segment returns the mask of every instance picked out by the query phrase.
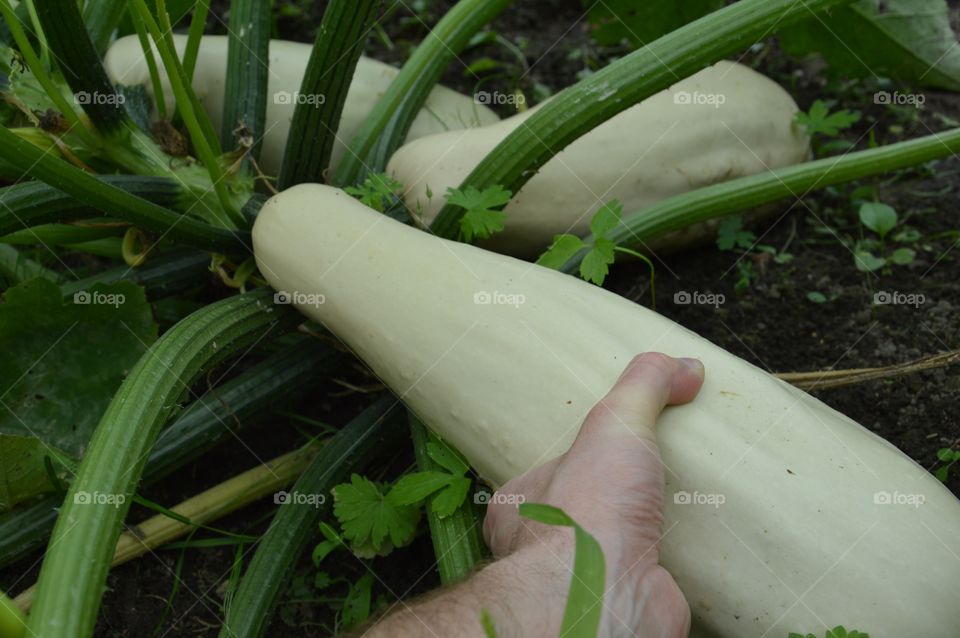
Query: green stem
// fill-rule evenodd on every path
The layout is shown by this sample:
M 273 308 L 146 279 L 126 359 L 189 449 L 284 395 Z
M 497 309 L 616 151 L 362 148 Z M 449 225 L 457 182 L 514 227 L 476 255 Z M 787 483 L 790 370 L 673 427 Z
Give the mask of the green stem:
M 115 543 L 149 453 L 163 424 L 168 420 L 187 388 L 203 372 L 238 350 L 296 322 L 295 314 L 271 303 L 272 290 L 262 289 L 245 295 L 231 297 L 207 306 L 185 319 L 162 336 L 136 364 L 103 415 L 64 501 L 41 569 L 35 606 L 29 620 L 30 629 L 37 638 L 86 638 L 92 635 Z M 107 496 L 113 502 L 85 499 L 82 494 Z
M 39 263 L 20 254 L 14 247 L 4 244 L 0 244 L 0 273 L 14 283 L 19 283 L 38 277 L 59 283 L 60 276 Z
M 266 359 L 192 402 L 175 421 L 161 433 L 149 456 L 143 478 L 143 485 L 150 485 L 184 467 L 221 442 L 238 434 L 257 422 L 256 417 L 269 409 L 300 395 L 307 390 L 318 376 L 330 373 L 339 358 L 331 349 L 308 339 L 299 337 Z M 0 567 L 8 565 L 41 546 L 47 539 L 54 526 L 62 497 L 48 496 L 32 506 L 0 516 Z M 64 297 L 70 297 L 77 290 L 86 288 L 63 285 Z
M 440 519 L 432 509 L 433 496 L 427 500 L 426 507 L 427 517 L 436 558 L 438 571 L 443 584 L 454 583 L 468 576 L 485 555 L 485 545 L 481 536 L 482 525 L 478 508 L 469 496 L 452 515 Z M 428 430 L 413 412 L 408 412 L 410 429 L 419 471 L 446 471 L 427 454 L 427 442 L 441 444 L 440 440 Z
M 370 406 L 331 438 L 292 488 L 293 492 L 312 495 L 323 495 L 326 499 L 321 506 L 291 504 L 280 507 L 269 528 L 262 538 L 252 559 L 228 608 L 220 638 L 258 638 L 264 634 L 270 622 L 274 607 L 298 559 L 317 532 L 317 527 L 322 516 L 330 508 L 330 489 L 348 478 L 351 472 L 358 471 L 380 450 L 387 449 L 395 443 L 401 430 L 395 420 L 402 413 L 399 402 L 393 395 L 386 395 Z
M 47 153 L 14 134 L 7 127 L 0 126 L 0 158 L 38 180 L 42 181 L 105 214 L 122 219 L 171 239 L 203 249 L 225 252 L 236 251 L 245 252 L 249 241 L 249 233 L 224 229 L 197 220 L 164 208 L 142 198 L 115 187 Z
M 198 0 L 193 13 L 188 34 L 188 38 L 183 57 L 182 63 L 188 83 L 192 84 L 194 72 L 200 45 L 210 7 L 210 0 Z
M 322 173 L 328 166 L 347 93 L 371 26 L 375 18 L 381 0 L 331 0 L 326 8 L 298 95 L 309 100 L 297 100 L 278 181 L 279 191 L 300 183 L 325 181 Z
M 86 3 L 83 15 L 86 28 L 95 47 L 99 54 L 103 55 L 109 46 L 112 35 L 126 13 L 126 0 L 91 0 Z
M 350 142 L 351 153 L 347 153 L 336 169 L 334 184 L 349 185 L 362 182 L 368 174 L 383 171 L 391 155 L 404 142 L 411 125 L 444 71 L 469 42 L 473 35 L 502 12 L 513 0 L 462 0 L 447 12 L 415 50 Z
M 482 190 L 497 184 L 515 194 L 552 157 L 576 139 L 624 110 L 734 52 L 739 51 L 766 36 L 772 28 L 783 26 L 819 11 L 852 1 L 850 0 L 740 0 L 672 32 L 610 64 L 596 73 L 559 93 L 510 134 L 480 162 L 460 186 L 461 190 L 471 186 Z M 448 204 L 441 209 L 430 229 L 440 237 L 453 238 L 458 236 L 460 219 L 465 211 L 460 207 Z
M 134 0 L 134 4 L 152 37 L 163 62 L 173 92 L 176 98 L 177 108 L 188 131 L 195 151 L 209 174 L 212 185 L 223 210 L 235 226 L 241 227 L 244 221 L 235 201 L 228 191 L 223 167 L 218 157 L 221 153 L 216 135 L 205 113 L 201 108 L 191 85 L 185 82 L 185 74 L 177 56 L 170 29 L 163 31 L 153 18 L 144 0 Z M 162 0 L 158 0 L 158 11 L 166 28 L 169 22 Z
M 809 162 L 716 184 L 666 199 L 624 218 L 606 237 L 621 246 L 643 246 L 643 242 L 660 235 L 710 219 L 732 214 L 787 197 L 802 197 L 812 190 L 906 168 L 960 153 L 960 128 L 907 141 Z M 560 270 L 569 273 L 576 272 L 583 257 L 582 252 L 567 261 Z
M 651 302 L 651 307 L 654 311 L 656 308 L 655 279 L 655 267 L 652 261 L 645 255 L 631 249 L 620 246 L 615 246 L 614 251 L 630 255 L 643 261 L 648 265 L 650 272 Z
M 154 54 L 154 49 L 151 45 L 149 35 L 140 13 L 132 10 L 130 17 L 136 33 L 147 64 L 154 97 L 157 107 L 159 118 L 165 121 L 168 117 L 166 100 L 162 82 Z
M 227 150 L 237 149 L 236 128 L 243 126 L 255 142 L 249 153 L 254 160 L 258 159 L 265 126 L 269 70 L 269 45 L 271 26 L 270 0 L 232 0 L 230 4 L 227 73 L 224 91 L 223 114 L 220 135 Z

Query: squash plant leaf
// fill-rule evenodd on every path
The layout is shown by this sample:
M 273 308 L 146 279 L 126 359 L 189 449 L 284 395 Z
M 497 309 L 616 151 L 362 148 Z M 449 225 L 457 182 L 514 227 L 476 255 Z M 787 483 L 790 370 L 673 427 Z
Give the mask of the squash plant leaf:
M 684 0 L 680 2 L 673 0 L 647 0 L 641 3 L 634 0 L 606 0 L 600 3 L 593 0 L 583 0 L 584 8 L 588 10 L 588 18 L 591 24 L 591 35 L 596 42 L 603 46 L 615 46 L 626 40 L 635 48 L 639 48 L 664 35 L 708 13 L 723 7 L 723 0 Z
M 904 82 L 955 91 L 960 90 L 960 48 L 950 22 L 950 10 L 946 0 L 860 0 L 851 4 L 832 8 L 829 16 L 816 16 L 782 29 L 778 33 L 780 44 L 790 54 L 799 56 L 820 53 L 835 73 L 845 76 L 888 76 Z M 889 92 L 885 101 L 882 92 L 874 96 L 874 100 L 892 102 Z
M 396 506 L 417 505 L 432 494 L 450 485 L 452 481 L 459 478 L 445 472 L 424 471 L 405 475 L 398 479 L 387 495 L 387 500 Z
M 807 113 L 799 112 L 795 116 L 795 122 L 803 126 L 807 136 L 812 136 L 819 134 L 830 137 L 838 135 L 839 131 L 847 128 L 858 121 L 860 117 L 859 112 L 853 112 L 844 109 L 831 113 L 826 103 L 821 100 L 816 100 L 811 106 Z
M 462 503 L 466 500 L 467 494 L 472 484 L 471 479 L 464 477 L 453 477 L 447 486 L 433 498 L 431 510 L 441 518 L 445 518 L 452 515 Z
M 355 552 L 366 554 L 366 549 L 377 555 L 408 544 L 413 540 L 419 518 L 419 508 L 412 506 L 396 505 L 387 498 L 376 484 L 354 473 L 350 482 L 336 486 L 334 490 L 334 514 L 340 522 L 344 538 L 349 541 Z
M 460 476 L 464 475 L 469 469 L 469 465 L 461 455 L 444 443 L 436 443 L 433 441 L 428 441 L 426 447 L 428 455 L 438 464 L 446 469 L 452 474 Z
M 58 285 L 46 280 L 34 279 L 7 290 L 4 304 L 0 305 L 0 349 L 3 353 L 3 363 L 0 367 L 0 395 L 6 408 L 0 411 L 0 435 L 35 437 L 51 448 L 74 458 L 80 458 L 97 423 L 125 377 L 157 337 L 157 327 L 142 288 L 129 282 L 94 286 L 89 290 L 77 292 L 72 298 L 65 301 Z
M 511 192 L 499 186 L 492 186 L 481 191 L 474 187 L 468 187 L 463 191 L 457 188 L 448 188 L 447 195 L 448 203 L 464 208 L 466 212 L 460 220 L 460 227 L 461 235 L 465 241 L 470 242 L 476 239 L 488 239 L 492 234 L 503 230 L 506 213 L 499 209 L 507 204 L 512 197 Z

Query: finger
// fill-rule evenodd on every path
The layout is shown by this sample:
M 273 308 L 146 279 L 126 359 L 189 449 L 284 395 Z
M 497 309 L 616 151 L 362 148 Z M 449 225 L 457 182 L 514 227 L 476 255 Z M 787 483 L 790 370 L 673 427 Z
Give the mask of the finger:
M 686 403 L 694 399 L 702 384 L 705 373 L 702 364 L 696 359 L 676 359 L 661 353 L 645 353 L 635 357 L 628 365 L 613 387 L 588 415 L 581 429 L 581 436 L 626 429 L 636 434 L 653 436 L 655 423 L 665 406 Z

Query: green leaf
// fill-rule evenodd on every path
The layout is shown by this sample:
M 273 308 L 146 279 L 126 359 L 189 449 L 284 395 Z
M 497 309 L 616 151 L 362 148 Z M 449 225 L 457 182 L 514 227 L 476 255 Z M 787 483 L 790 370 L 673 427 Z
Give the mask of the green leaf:
M 957 46 L 957 37 L 950 25 L 950 10 L 945 0 L 862 0 L 846 6 L 839 6 L 831 10 L 829 18 L 813 17 L 779 31 L 780 43 L 788 53 L 795 55 L 820 53 L 827 61 L 837 75 L 869 77 L 884 75 L 906 82 L 956 91 L 960 89 L 960 50 Z
M 888 205 L 882 203 L 872 202 L 862 204 L 859 210 L 859 218 L 863 225 L 877 233 L 882 239 L 891 230 L 896 226 L 898 218 L 896 211 Z
M 958 460 L 960 457 L 960 450 L 955 451 L 950 448 L 942 448 L 937 451 L 937 457 L 940 461 L 944 462 L 948 462 Z
M 390 204 L 397 193 L 403 190 L 403 185 L 386 173 L 376 173 L 368 176 L 360 186 L 350 186 L 343 189 L 344 191 L 358 199 L 365 205 L 383 213 Z
M 890 257 L 891 262 L 897 265 L 907 265 L 915 261 L 916 253 L 913 249 L 907 248 L 899 248 L 894 250 Z
M 357 582 L 352 584 L 343 603 L 342 612 L 342 621 L 346 629 L 350 629 L 364 622 L 369 618 L 371 609 L 371 593 L 374 577 L 371 572 L 366 572 Z
M 521 516 L 549 525 L 571 527 L 575 529 L 575 552 L 573 573 L 560 634 L 568 638 L 596 638 L 603 609 L 602 603 L 605 584 L 605 565 L 603 552 L 597 540 L 571 519 L 568 515 L 558 508 L 543 504 L 526 503 L 519 505 L 519 512 Z
M 862 272 L 873 272 L 883 267 L 886 263 L 885 259 L 877 257 L 868 251 L 858 251 L 854 253 L 854 260 L 856 268 Z
M 7 435 L 0 435 L 0 511 L 8 510 L 19 503 L 39 494 L 57 489 L 47 471 L 45 459 L 59 456 L 59 451 L 52 450 L 36 438 Z M 57 479 L 63 478 L 63 471 L 57 471 L 55 475 Z
M 552 244 L 549 249 L 540 256 L 536 263 L 547 268 L 555 269 L 559 269 L 571 258 L 578 252 L 586 246 L 582 239 L 572 234 L 564 234 L 560 235 L 556 235 Z
M 341 543 L 328 540 L 324 540 L 316 545 L 312 553 L 312 561 L 314 566 L 318 566 L 327 556 L 339 547 L 343 547 Z
M 597 238 L 605 237 L 609 231 L 613 230 L 617 225 L 622 217 L 623 208 L 621 203 L 617 200 L 612 200 L 601 207 L 594 215 L 590 224 L 590 228 L 592 235 Z
M 466 499 L 467 494 L 472 484 L 472 479 L 464 477 L 457 477 L 451 479 L 448 486 L 444 489 L 433 499 L 432 506 L 432 511 L 437 514 L 440 518 L 445 518 L 452 515 L 457 509 Z
M 449 485 L 456 477 L 444 472 L 425 471 L 408 474 L 401 477 L 390 490 L 386 498 L 392 504 L 397 506 L 418 505 L 428 496 Z
M 807 135 L 812 136 L 819 134 L 830 137 L 838 135 L 841 130 L 849 127 L 860 119 L 860 112 L 852 112 L 846 109 L 830 113 L 826 103 L 818 99 L 811 106 L 807 113 L 799 112 L 795 115 L 795 122 L 803 126 Z
M 396 547 L 404 546 L 413 540 L 419 518 L 418 507 L 393 505 L 381 492 L 377 485 L 363 477 L 353 473 L 350 483 L 338 485 L 334 490 L 335 501 L 334 513 L 341 524 L 343 535 L 355 547 L 368 547 L 378 553 Z
M 71 301 L 65 302 L 58 286 L 46 280 L 35 279 L 7 290 L 4 304 L 0 305 L 0 340 L 3 362 L 0 366 L 0 394 L 7 409 L 0 411 L 0 433 L 40 439 L 43 443 L 77 458 L 81 456 L 97 423 L 128 372 L 157 337 L 157 328 L 142 288 L 128 282 L 93 287 L 76 293 Z
M 457 188 L 448 188 L 447 195 L 448 204 L 459 206 L 467 210 L 460 222 L 460 229 L 464 239 L 469 242 L 475 238 L 482 239 L 489 238 L 492 234 L 503 230 L 506 213 L 497 209 L 506 205 L 512 197 L 511 193 L 500 186 L 495 185 L 481 191 L 474 187 L 468 187 L 464 192 Z
M 722 219 L 718 227 L 716 244 L 718 249 L 728 251 L 737 248 L 747 250 L 751 249 L 757 238 L 753 232 L 743 229 L 743 219 L 739 216 L 733 216 Z
M 436 443 L 430 440 L 426 445 L 427 452 L 431 459 L 455 475 L 462 476 L 469 470 L 469 465 L 459 454 L 444 443 Z
M 609 271 L 609 265 L 613 264 L 615 260 L 615 244 L 609 240 L 602 238 L 598 238 L 582 261 L 580 267 L 580 273 L 582 278 L 601 286 Z
M 814 303 L 825 303 L 827 300 L 826 296 L 822 293 L 817 291 L 809 291 L 806 296 L 808 300 Z
M 723 0 L 684 0 L 680 2 L 673 0 L 647 0 L 641 3 L 634 0 L 606 0 L 600 3 L 593 0 L 583 0 L 584 7 L 588 9 L 588 17 L 591 24 L 591 35 L 596 42 L 603 46 L 615 46 L 626 40 L 635 48 L 643 46 L 663 35 L 723 6 Z
M 484 608 L 481 611 L 481 624 L 484 630 L 485 638 L 497 638 L 497 635 L 494 622 L 488 610 Z

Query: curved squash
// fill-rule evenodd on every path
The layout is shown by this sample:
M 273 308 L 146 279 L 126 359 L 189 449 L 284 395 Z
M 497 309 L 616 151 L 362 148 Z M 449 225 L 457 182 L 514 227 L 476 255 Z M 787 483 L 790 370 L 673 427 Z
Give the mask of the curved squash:
M 267 127 L 262 143 L 260 166 L 267 174 L 275 174 L 279 171 L 295 107 L 293 96 L 299 91 L 312 48 L 309 44 L 278 40 L 270 40 L 270 69 L 266 117 Z M 370 58 L 361 57 L 348 93 L 331 158 L 331 166 L 336 166 L 358 129 L 399 71 L 394 67 Z M 486 125 L 498 121 L 498 116 L 488 108 L 475 103 L 474 99 L 438 85 L 431 92 L 423 109 L 411 125 L 407 141 L 446 131 Z M 220 129 L 226 80 L 228 36 L 204 36 L 201 40 L 193 82 L 193 88 L 216 129 Z M 119 38 L 109 49 L 104 60 L 104 66 L 111 81 L 123 85 L 143 85 L 152 97 L 153 92 L 148 66 L 136 35 Z M 167 77 L 157 55 L 158 62 L 166 103 L 171 106 L 175 100 Z M 186 47 L 187 36 L 173 35 L 176 49 L 181 57 Z
M 544 252 L 558 233 L 587 234 L 593 213 L 610 199 L 619 199 L 629 214 L 668 197 L 711 184 L 804 161 L 809 153 L 809 138 L 792 124 L 798 108 L 792 98 L 774 82 L 743 65 L 721 61 L 628 109 L 579 138 L 545 164 L 506 205 L 506 228 L 481 246 L 515 256 L 532 257 Z M 535 112 L 535 108 L 480 129 L 442 133 L 409 142 L 395 152 L 387 168 L 404 186 L 406 202 L 411 210 L 422 207 L 424 222 L 430 224 L 444 203 L 447 188 L 459 186 L 486 154 Z M 702 224 L 658 238 L 648 247 L 659 250 L 674 250 L 715 235 L 716 222 Z
M 826 405 L 652 311 L 572 277 L 479 248 L 439 239 L 372 211 L 335 188 L 303 184 L 269 199 L 256 221 L 252 237 L 260 270 L 277 290 L 286 291 L 303 312 L 340 336 L 424 421 L 463 452 L 480 474 L 496 485 L 567 450 L 587 412 L 612 385 L 633 354 L 651 350 L 702 359 L 707 372 L 704 386 L 692 404 L 666 408 L 657 431 L 667 475 L 662 561 L 683 589 L 693 612 L 696 636 L 785 637 L 789 631 L 818 633 L 840 624 L 868 631 L 873 638 L 954 638 L 960 623 L 955 590 L 960 552 L 960 503 L 942 484 L 892 445 Z

